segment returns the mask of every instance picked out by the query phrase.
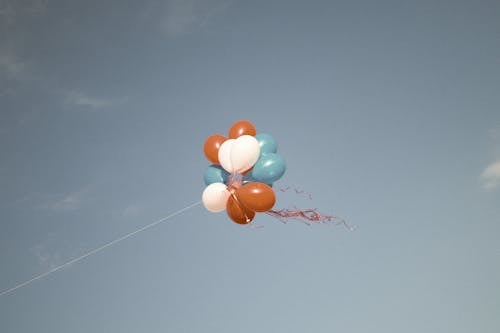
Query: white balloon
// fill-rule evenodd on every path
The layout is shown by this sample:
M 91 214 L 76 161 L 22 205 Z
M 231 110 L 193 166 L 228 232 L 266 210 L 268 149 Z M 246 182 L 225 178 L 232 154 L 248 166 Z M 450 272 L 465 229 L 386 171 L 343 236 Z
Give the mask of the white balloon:
M 230 153 L 230 161 L 231 161 L 233 170 L 231 172 L 241 173 L 251 168 L 257 161 L 259 157 L 260 153 L 260 146 L 257 139 L 253 136 L 249 135 L 243 135 L 238 137 L 232 145 Z M 220 156 L 219 159 L 220 162 Z
M 225 210 L 226 208 L 227 201 L 230 195 L 230 193 L 227 189 L 226 185 L 222 183 L 213 183 L 208 185 L 203 192 L 202 197 L 202 201 L 205 207 L 208 211 L 215 212 L 219 212 Z
M 237 139 L 227 139 L 227 140 L 223 142 L 221 146 L 219 147 L 218 156 L 220 165 L 228 172 L 231 173 L 234 173 L 233 166 L 231 159 L 231 154 L 232 148 L 236 140 Z

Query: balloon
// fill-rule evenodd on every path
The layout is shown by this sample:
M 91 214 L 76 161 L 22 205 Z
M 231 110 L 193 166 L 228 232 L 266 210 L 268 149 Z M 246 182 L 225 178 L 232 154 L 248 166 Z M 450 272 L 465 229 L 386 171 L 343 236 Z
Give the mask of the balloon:
M 238 200 L 242 205 L 251 210 L 257 212 L 265 212 L 269 210 L 274 206 L 275 202 L 275 195 L 273 189 L 269 185 L 259 182 L 253 182 L 244 185 L 236 190 L 235 194 Z
M 231 151 L 235 141 L 237 140 L 233 139 L 228 139 L 220 146 L 218 154 L 218 159 L 220 164 L 227 172 L 232 173 L 233 171 L 233 165 L 231 159 Z
M 251 168 L 255 164 L 258 159 L 260 154 L 260 150 L 258 142 L 256 138 L 252 136 L 248 135 L 242 135 L 236 139 L 233 146 L 231 150 L 230 157 L 232 163 L 233 171 L 230 172 L 236 172 L 241 173 Z
M 259 158 L 260 152 L 258 141 L 253 136 L 247 135 L 243 135 L 235 139 L 228 139 L 220 146 L 218 157 L 221 165 L 228 173 L 241 173 L 251 168 Z
M 257 182 L 257 180 L 252 176 L 252 172 L 251 171 L 245 174 L 244 175 L 242 180 L 244 185 L 245 184 L 252 182 Z M 273 186 L 273 183 L 269 183 L 263 182 L 271 187 Z M 251 170 L 253 170 L 252 168 Z
M 252 176 L 252 172 L 250 172 L 254 169 L 251 169 L 251 170 L 243 175 L 243 183 L 254 182 L 255 182 L 255 180 Z
M 204 174 L 204 180 L 206 185 L 209 185 L 213 183 L 227 183 L 228 177 L 228 172 L 224 170 L 221 166 L 213 164 L 209 166 L 208 166 Z
M 252 178 L 259 182 L 268 183 L 266 184 L 272 183 L 276 181 L 282 177 L 286 170 L 286 164 L 284 159 L 280 155 L 273 153 L 269 153 L 267 154 L 263 154 L 255 164 L 252 171 Z
M 224 136 L 220 134 L 214 134 L 216 135 L 212 135 L 207 138 L 204 144 L 204 151 L 205 155 L 210 162 L 215 164 L 219 164 L 218 153 L 219 149 L 223 142 L 227 140 L 228 139 Z
M 236 198 L 236 196 L 231 195 L 228 200 L 226 210 L 228 215 L 235 223 L 242 224 L 247 224 L 251 222 L 255 216 L 255 212 L 247 208 L 240 203 Z
M 272 135 L 265 133 L 260 133 L 256 135 L 256 138 L 259 143 L 261 154 L 261 155 L 265 153 L 276 153 L 277 151 L 277 145 L 276 141 Z
M 235 122 L 231 127 L 229 131 L 229 138 L 233 138 L 234 139 L 244 135 L 256 136 L 256 129 L 254 125 L 250 122 L 245 120 L 242 120 Z
M 227 202 L 230 195 L 230 193 L 227 189 L 226 185 L 222 183 L 213 183 L 208 185 L 203 192 L 202 197 L 202 201 L 206 209 L 212 212 L 218 212 L 223 211 L 226 207 Z

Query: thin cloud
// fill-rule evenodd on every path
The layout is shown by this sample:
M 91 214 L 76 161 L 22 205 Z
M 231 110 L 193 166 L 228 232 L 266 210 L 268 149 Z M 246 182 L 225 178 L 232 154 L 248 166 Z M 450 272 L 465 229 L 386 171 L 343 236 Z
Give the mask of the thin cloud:
M 23 0 L 19 1 L 9 0 L 0 0 L 0 35 L 4 41 L 0 46 L 0 76 L 6 76 L 11 79 L 17 79 L 26 71 L 26 62 L 22 61 L 16 56 L 17 42 L 21 36 L 19 34 L 19 26 L 26 25 L 26 19 L 36 16 L 43 15 L 47 12 L 48 0 Z
M 48 5 L 49 0 L 30 0 L 32 1 L 28 1 L 28 5 L 25 7 L 27 11 L 33 14 L 41 15 L 46 13 Z
M 81 206 L 81 194 L 79 192 L 73 193 L 67 195 L 60 199 L 50 204 L 49 207 L 52 210 L 57 212 L 78 210 L 77 209 Z
M 42 268 L 47 270 L 55 268 L 63 263 L 63 259 L 61 254 L 57 252 L 52 252 L 48 250 L 46 245 L 39 244 L 39 245 L 34 246 L 31 250 L 37 259 L 38 263 Z
M 28 0 L 20 1 L 4 0 L 0 0 L 0 24 L 7 26 L 14 26 L 20 18 L 27 14 L 30 15 L 40 15 L 45 14 L 48 6 L 48 0 Z
M 19 55 L 23 45 L 20 41 L 24 40 L 24 33 L 26 26 L 31 19 L 42 16 L 46 13 L 48 6 L 48 0 L 0 0 L 0 40 L 3 40 L 0 44 L 0 96 L 15 94 L 18 85 L 34 81 L 32 66 L 32 62 L 27 60 Z
M 483 172 L 480 177 L 483 183 L 482 184 L 483 189 L 490 190 L 496 189 L 496 188 L 500 187 L 500 160 L 497 161 L 489 165 Z
M 126 100 L 123 98 L 118 99 L 116 98 L 101 98 L 88 95 L 80 91 L 74 90 L 66 93 L 65 100 L 66 104 L 78 106 L 93 110 L 98 110 L 108 108 L 124 102 Z
M 188 0 L 184 1 L 180 0 L 172 0 L 167 2 L 166 9 L 166 13 L 164 18 L 161 24 L 164 31 L 169 35 L 173 36 L 182 34 L 187 32 L 191 30 L 196 24 L 196 16 L 194 10 L 194 0 Z
M 30 252 L 34 255 L 40 267 L 43 271 L 49 271 L 61 266 L 62 265 L 69 266 L 72 264 L 67 264 L 67 257 L 74 257 L 79 252 L 81 252 L 81 247 L 76 245 L 74 240 L 71 241 L 67 240 L 61 240 L 61 235 L 53 232 L 49 232 L 43 241 L 30 248 Z
M 127 218 L 134 217 L 138 215 L 142 210 L 141 206 L 134 204 L 132 204 L 128 206 L 122 211 L 122 217 Z
M 16 18 L 17 12 L 13 5 L 10 1 L 4 0 L 0 0 L 0 23 L 3 25 L 10 25 L 14 24 Z
M 491 139 L 495 140 L 500 139 L 500 125 L 497 126 L 489 130 L 488 133 Z
M 30 75 L 28 69 L 28 64 L 17 57 L 14 52 L 10 49 L 4 46 L 5 47 L 0 47 L 0 96 L 13 95 L 19 83 L 26 82 L 30 80 Z
M 205 26 L 215 17 L 225 12 L 229 5 L 230 1 L 226 0 L 168 0 L 165 5 L 164 14 L 160 20 L 160 24 L 163 31 L 170 36 L 177 36 L 193 32 Z
M 89 187 L 85 187 L 77 191 L 70 193 L 64 195 L 43 205 L 43 209 L 44 208 L 57 213 L 65 212 L 69 212 L 77 210 L 82 206 L 84 200 L 90 189 Z
M 26 64 L 18 59 L 12 54 L 5 51 L 0 51 L 0 77 L 9 80 L 13 80 L 11 79 L 17 80 L 21 79 L 24 72 L 26 68 Z

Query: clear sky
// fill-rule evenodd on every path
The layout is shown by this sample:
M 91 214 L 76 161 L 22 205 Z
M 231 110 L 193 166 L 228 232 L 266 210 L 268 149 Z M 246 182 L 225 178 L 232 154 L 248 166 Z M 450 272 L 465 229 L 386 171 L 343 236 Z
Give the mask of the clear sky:
M 226 132 L 234 120 L 249 119 L 259 131 L 273 134 L 289 169 L 276 188 L 289 185 L 312 193 L 313 201 L 292 193 L 278 193 L 277 208 L 298 205 L 341 216 L 358 227 L 353 233 L 340 226 L 285 224 L 261 213 L 255 218 L 258 230 L 233 224 L 224 213 L 212 214 L 200 206 L 0 298 L 0 331 L 8 333 L 101 332 L 313 332 L 498 333 L 500 329 L 500 11 L 499 1 L 280 1 L 192 0 L 104 1 L 0 0 L 0 290 L 4 290 L 200 200 L 204 188 L 203 173 L 208 164 L 201 150 L 206 136 Z

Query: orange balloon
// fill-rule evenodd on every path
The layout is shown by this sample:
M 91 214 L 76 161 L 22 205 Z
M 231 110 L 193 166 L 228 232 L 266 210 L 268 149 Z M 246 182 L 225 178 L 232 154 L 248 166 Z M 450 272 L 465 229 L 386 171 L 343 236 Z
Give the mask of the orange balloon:
M 220 134 L 216 134 L 209 136 L 206 140 L 204 144 L 204 151 L 205 155 L 209 161 L 215 164 L 219 164 L 218 153 L 219 149 L 223 142 L 227 140 L 228 139 L 224 136 Z
M 255 212 L 242 205 L 237 199 L 235 195 L 231 195 L 227 202 L 226 210 L 228 215 L 235 223 L 242 224 L 247 224 L 251 222 L 255 216 Z
M 256 134 L 256 129 L 254 125 L 250 122 L 245 120 L 241 120 L 236 122 L 231 126 L 231 127 L 229 131 L 229 138 L 233 138 L 234 139 L 240 137 L 238 136 L 247 135 L 255 136 Z
M 269 210 L 274 206 L 275 202 L 275 194 L 273 189 L 268 185 L 264 183 L 258 182 L 251 182 L 237 189 L 235 193 L 240 203 L 249 209 L 256 212 L 265 212 Z

